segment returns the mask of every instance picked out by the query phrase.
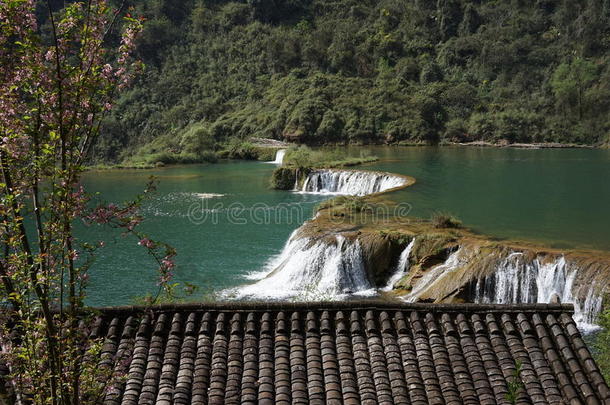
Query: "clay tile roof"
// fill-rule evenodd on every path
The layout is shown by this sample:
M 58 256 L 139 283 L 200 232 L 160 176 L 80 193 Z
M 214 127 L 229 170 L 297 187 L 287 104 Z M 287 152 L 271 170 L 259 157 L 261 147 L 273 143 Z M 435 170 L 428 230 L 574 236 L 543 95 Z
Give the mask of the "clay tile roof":
M 292 404 L 508 404 L 506 397 L 510 383 L 515 379 L 517 364 L 521 367 L 520 379 L 523 386 L 518 395 L 519 404 L 610 404 L 610 391 L 572 319 L 572 307 L 564 305 L 529 305 L 525 306 L 471 305 L 394 304 L 360 301 L 346 303 L 232 304 L 165 305 L 147 309 L 139 307 L 102 308 L 92 329 L 97 336 L 106 336 L 100 360 L 100 367 L 113 367 L 127 376 L 109 390 L 104 403 L 129 405 L 146 404 Z

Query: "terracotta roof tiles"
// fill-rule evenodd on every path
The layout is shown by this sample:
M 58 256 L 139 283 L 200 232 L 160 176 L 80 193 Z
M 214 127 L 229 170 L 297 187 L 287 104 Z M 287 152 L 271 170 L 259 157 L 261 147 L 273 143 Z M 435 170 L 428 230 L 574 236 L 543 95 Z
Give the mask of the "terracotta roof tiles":
M 348 302 L 344 303 L 270 304 L 198 304 L 161 306 L 147 309 L 138 307 L 103 308 L 94 322 L 93 334 L 104 338 L 99 367 L 127 374 L 109 390 L 104 401 L 108 404 L 363 404 L 506 404 L 510 383 L 518 377 L 524 385 L 518 396 L 519 404 L 610 404 L 610 391 L 572 319 L 570 306 L 552 305 L 505 306 L 497 305 L 445 305 L 417 304 L 401 305 L 373 302 Z

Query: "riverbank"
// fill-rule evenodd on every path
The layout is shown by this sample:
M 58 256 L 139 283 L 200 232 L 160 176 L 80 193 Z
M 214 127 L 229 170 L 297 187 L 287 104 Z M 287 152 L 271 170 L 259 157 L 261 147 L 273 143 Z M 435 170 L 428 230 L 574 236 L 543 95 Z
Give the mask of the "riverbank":
M 163 152 L 146 153 L 137 155 L 121 163 L 113 164 L 97 164 L 86 167 L 89 170 L 136 169 L 152 169 L 158 167 L 187 164 L 216 163 L 220 161 L 237 160 L 247 160 L 270 161 L 274 160 L 275 153 L 279 150 L 300 147 L 296 144 L 267 138 L 252 138 L 245 142 L 239 142 L 232 145 L 228 145 L 217 151 L 198 155 L 173 152 L 169 151 Z M 495 143 L 483 141 L 465 143 L 453 142 L 442 142 L 436 145 L 422 142 L 410 142 L 354 144 L 339 144 L 317 145 L 311 150 L 326 149 L 331 150 L 336 148 L 373 147 L 404 148 L 408 147 L 425 148 L 431 147 L 446 148 L 462 147 L 469 148 L 529 149 L 608 149 L 609 144 L 595 145 L 590 145 L 555 143 L 515 143 L 511 144 L 503 143 Z M 318 168 L 325 167 L 333 168 L 354 166 L 377 161 L 376 157 L 372 159 L 349 157 L 326 162 L 317 166 Z
M 575 149 L 577 148 L 584 149 L 607 148 L 603 145 L 599 146 L 576 144 L 566 143 L 568 144 L 560 143 L 500 143 L 495 143 L 484 141 L 473 141 L 475 142 L 459 143 L 449 143 L 449 145 L 454 145 L 472 147 L 488 147 L 507 148 L 530 149 Z

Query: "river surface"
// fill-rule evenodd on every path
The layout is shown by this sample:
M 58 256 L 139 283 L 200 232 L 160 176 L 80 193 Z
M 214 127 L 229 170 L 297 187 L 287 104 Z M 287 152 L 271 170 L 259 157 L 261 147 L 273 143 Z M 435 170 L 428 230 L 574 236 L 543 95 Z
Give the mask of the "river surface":
M 531 240 L 558 247 L 572 247 L 610 250 L 610 150 L 560 149 L 531 150 L 453 147 L 365 147 L 344 149 L 346 154 L 355 156 L 367 151 L 380 157 L 380 161 L 360 167 L 369 170 L 381 170 L 410 175 L 418 180 L 414 186 L 387 196 L 412 207 L 410 215 L 428 218 L 434 212 L 452 213 L 475 230 L 495 237 Z M 160 181 L 157 193 L 144 207 L 143 231 L 176 247 L 178 251 L 176 281 L 187 281 L 200 287 L 193 299 L 204 299 L 208 294 L 249 282 L 249 277 L 262 270 L 269 259 L 280 252 L 292 231 L 312 215 L 316 206 L 329 196 L 300 194 L 271 190 L 268 186 L 274 164 L 241 161 L 204 165 L 179 166 L 149 170 L 88 171 L 83 180 L 89 192 L 99 192 L 107 202 L 120 202 L 131 198 L 143 189 L 149 176 L 154 175 Z M 132 303 L 134 298 L 156 292 L 155 264 L 133 238 L 123 238 L 116 231 L 95 226 L 79 229 L 81 236 L 90 241 L 104 240 L 106 244 L 92 268 L 88 302 L 92 305 L 115 305 Z

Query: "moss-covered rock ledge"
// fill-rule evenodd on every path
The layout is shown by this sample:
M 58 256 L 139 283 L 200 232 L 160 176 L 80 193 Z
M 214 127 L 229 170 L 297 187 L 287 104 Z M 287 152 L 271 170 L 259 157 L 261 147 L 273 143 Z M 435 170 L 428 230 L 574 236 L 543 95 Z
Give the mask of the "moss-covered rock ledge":
M 338 169 L 352 167 L 374 162 L 379 160 L 378 157 L 365 153 L 360 156 L 354 157 L 346 157 L 343 151 L 327 149 L 317 150 L 313 150 L 303 145 L 298 147 L 294 146 L 290 147 L 286 152 L 282 166 L 277 168 L 272 174 L 271 183 L 272 188 L 280 190 L 291 190 L 302 183 L 310 172 L 314 170 L 333 169 Z

